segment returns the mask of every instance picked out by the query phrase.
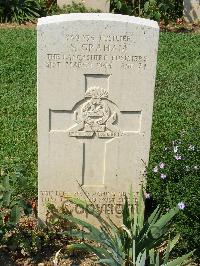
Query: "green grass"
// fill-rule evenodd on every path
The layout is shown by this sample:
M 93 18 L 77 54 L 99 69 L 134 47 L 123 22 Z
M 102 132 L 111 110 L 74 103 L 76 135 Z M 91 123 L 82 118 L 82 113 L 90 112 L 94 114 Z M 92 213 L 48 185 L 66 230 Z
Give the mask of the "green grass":
M 36 34 L 34 30 L 16 30 L 7 29 L 3 30 L 0 30 L 0 111 L 0 160 L 2 169 L 1 174 L 18 175 L 20 179 L 28 178 L 26 187 L 19 187 L 20 191 L 27 195 L 29 197 L 36 196 L 37 186 L 36 187 L 37 173 L 37 159 L 36 112 Z
M 28 198 L 33 197 L 37 197 L 37 152 L 36 119 L 36 31 L 25 29 L 1 29 L 0 34 L 0 132 L 0 153 L 1 175 L 17 176 L 19 180 L 26 180 L 25 186 L 21 186 L 19 181 L 17 188 L 18 193 L 22 193 Z M 179 139 L 181 135 L 187 136 L 187 142 L 196 145 L 199 143 L 200 125 L 200 35 L 187 34 L 161 33 L 160 37 L 154 107 L 152 137 L 150 159 L 150 167 L 161 160 L 163 155 L 163 147 L 174 140 Z M 194 176 L 191 180 L 185 179 L 185 186 L 187 190 L 187 198 L 191 198 L 194 212 L 199 209 L 198 199 L 199 183 L 199 176 Z M 185 224 L 180 225 L 189 241 L 192 245 L 192 238 L 195 234 L 194 248 L 200 239 L 198 238 L 199 222 L 192 219 L 184 217 Z M 158 201 L 160 186 L 155 187 L 155 182 L 150 182 L 150 188 Z M 191 230 L 187 230 L 191 224 Z M 192 229 L 192 224 L 196 227 Z M 181 193 L 184 193 L 183 188 Z
M 148 188 L 155 201 L 167 209 L 174 206 L 179 202 L 184 201 L 186 205 L 186 209 L 177 216 L 175 224 L 176 230 L 181 233 L 183 240 L 179 243 L 178 252 L 183 253 L 190 250 L 197 249 L 196 255 L 200 257 L 199 245 L 200 241 L 200 220 L 199 211 L 200 207 L 199 203 L 200 193 L 200 105 L 200 35 L 183 34 L 163 33 L 160 38 L 155 96 L 152 133 L 151 148 L 148 178 Z M 171 146 L 174 140 L 181 140 L 179 147 L 179 151 L 182 156 L 182 160 L 178 161 L 174 160 L 174 154 L 167 151 L 163 148 Z M 152 168 L 160 162 L 164 162 L 167 165 L 163 171 L 167 174 L 167 180 L 162 180 L 159 174 L 152 174 Z M 195 146 L 195 152 L 189 152 L 188 149 L 190 144 Z M 190 167 L 190 171 L 186 172 L 186 165 Z M 194 170 L 194 166 L 198 166 L 199 170 Z
M 196 138 L 200 128 L 200 49 L 199 51 L 200 43 L 200 35 L 183 34 L 163 33 L 160 38 L 158 60 L 156 85 L 155 96 L 153 122 L 152 147 L 152 152 L 157 149 L 157 145 L 166 143 L 170 140 L 177 138 L 181 131 L 191 132 L 191 139 Z

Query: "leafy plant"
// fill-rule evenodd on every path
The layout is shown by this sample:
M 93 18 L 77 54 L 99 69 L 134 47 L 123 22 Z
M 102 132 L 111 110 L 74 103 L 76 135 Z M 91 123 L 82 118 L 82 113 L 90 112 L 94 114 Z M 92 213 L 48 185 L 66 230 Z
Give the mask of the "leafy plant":
M 176 266 L 184 264 L 185 266 L 192 252 L 175 260 L 169 260 L 169 253 L 177 241 L 177 237 L 173 240 L 168 242 L 163 258 L 159 256 L 164 252 L 159 252 L 159 247 L 163 242 L 167 240 L 171 222 L 173 217 L 179 212 L 179 207 L 172 208 L 168 213 L 162 215 L 159 207 L 158 206 L 146 221 L 144 221 L 144 213 L 145 209 L 144 204 L 144 192 L 142 188 L 139 195 L 137 206 L 135 206 L 132 190 L 130 193 L 130 203 L 128 202 L 128 198 L 126 196 L 123 211 L 123 222 L 121 226 L 116 225 L 108 216 L 107 219 L 102 218 L 98 210 L 92 205 L 82 200 L 68 196 L 67 201 L 83 209 L 86 213 L 95 217 L 100 225 L 100 227 L 98 228 L 87 222 L 69 214 L 68 215 L 57 212 L 53 205 L 49 204 L 48 208 L 53 213 L 55 217 L 66 220 L 82 227 L 82 229 L 76 228 L 60 233 L 63 235 L 69 235 L 80 239 L 84 239 L 98 243 L 98 245 L 91 244 L 84 242 L 77 244 L 72 244 L 67 247 L 69 251 L 76 249 L 84 250 L 95 254 L 98 258 L 97 264 L 104 265 L 122 266 L 135 265 L 145 266 L 149 262 L 154 266 L 163 264 L 167 266 Z
M 30 201 L 25 200 L 21 195 L 17 195 L 16 190 L 19 184 L 19 179 L 22 179 L 21 184 L 23 187 L 24 178 L 19 176 L 20 172 L 16 172 L 16 175 L 12 175 L 14 176 L 3 174 L 0 178 L 0 244 L 6 245 L 8 249 L 20 251 L 23 255 L 28 254 L 35 252 L 39 250 L 42 244 L 46 242 L 44 239 L 47 239 L 47 235 L 44 230 L 40 230 L 40 228 L 37 228 L 36 212 L 36 208 L 35 201 L 29 200 Z M 29 214 L 34 214 L 32 216 Z
M 157 0 L 148 0 L 150 1 L 146 1 L 144 5 L 143 12 L 143 13 L 146 18 L 153 19 L 157 21 L 160 21 L 161 15 L 158 4 L 157 5 Z
M 38 18 L 43 12 L 43 2 L 40 0 L 0 0 L 0 21 L 3 22 L 12 22 L 23 23 L 29 21 L 34 21 L 34 19 Z
M 169 260 L 170 254 L 170 253 L 176 244 L 179 240 L 179 235 L 178 235 L 172 240 L 169 239 L 166 243 L 165 247 L 160 246 L 161 251 L 159 250 L 151 249 L 149 253 L 149 261 L 150 265 L 155 266 L 163 265 L 170 266 L 189 265 L 190 265 L 191 261 L 190 256 L 192 256 L 193 252 L 191 252 L 187 254 L 172 260 Z M 143 265 L 145 266 L 147 264 Z
M 4 237 L 6 233 L 15 228 L 17 223 L 18 223 L 23 213 L 27 214 L 31 212 L 31 206 L 29 206 L 26 202 L 26 201 L 21 198 L 17 197 L 13 197 L 14 187 L 13 189 L 10 185 L 9 176 L 4 176 L 0 181 L 0 233 L 0 242 L 2 242 Z
M 136 10 L 133 6 L 133 2 L 132 1 L 116 0 L 111 0 L 110 3 L 112 12 L 117 13 L 125 14 L 130 15 L 136 15 Z

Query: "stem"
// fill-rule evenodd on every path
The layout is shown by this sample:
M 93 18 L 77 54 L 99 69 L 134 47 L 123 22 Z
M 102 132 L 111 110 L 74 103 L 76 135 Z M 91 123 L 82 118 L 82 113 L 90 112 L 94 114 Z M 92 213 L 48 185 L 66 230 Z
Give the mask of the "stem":
M 141 14 L 141 0 L 139 0 L 139 17 Z
M 132 0 L 132 5 L 134 15 L 135 13 L 135 0 Z

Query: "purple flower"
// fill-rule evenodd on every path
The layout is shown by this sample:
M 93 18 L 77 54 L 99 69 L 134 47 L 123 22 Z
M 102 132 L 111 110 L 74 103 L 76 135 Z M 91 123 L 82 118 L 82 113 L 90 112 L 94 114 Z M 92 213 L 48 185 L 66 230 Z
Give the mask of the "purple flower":
M 162 173 L 161 175 L 161 179 L 163 179 L 163 180 L 167 178 L 167 175 Z
M 165 163 L 161 162 L 159 164 L 160 169 L 163 169 L 165 167 Z
M 190 151 L 194 151 L 195 150 L 195 146 L 191 145 L 189 145 L 188 150 Z
M 155 166 L 153 170 L 154 173 L 157 173 L 158 171 L 158 166 Z
M 185 203 L 184 202 L 180 202 L 179 204 L 178 202 L 178 207 L 181 211 L 182 210 L 185 208 Z
M 150 199 L 151 195 L 150 193 L 146 193 L 146 199 Z
M 176 155 L 174 156 L 176 160 L 181 160 L 183 158 L 179 155 Z

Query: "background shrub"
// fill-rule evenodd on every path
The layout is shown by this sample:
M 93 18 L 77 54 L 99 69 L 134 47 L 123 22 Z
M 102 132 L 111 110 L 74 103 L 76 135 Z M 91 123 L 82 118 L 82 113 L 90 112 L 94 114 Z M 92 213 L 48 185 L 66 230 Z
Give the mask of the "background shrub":
M 0 21 L 3 22 L 12 22 L 23 23 L 29 21 L 33 21 L 34 19 L 39 17 L 44 14 L 43 3 L 41 0 L 0 0 Z
M 34 22 L 36 22 L 36 19 L 42 16 L 51 15 L 71 13 L 81 13 L 96 12 L 100 12 L 100 10 L 89 9 L 85 7 L 83 3 L 78 3 L 72 2 L 72 4 L 70 5 L 65 6 L 61 8 L 57 5 L 57 1 L 55 0 L 0 0 L 0 22 L 9 22 L 24 23 L 29 21 Z
M 71 13 L 77 12 L 78 13 L 96 12 L 100 12 L 100 10 L 95 10 L 86 8 L 83 3 L 78 3 L 72 2 L 72 5 L 68 5 L 61 8 L 57 5 L 57 0 L 0 0 L 0 22 L 12 22 L 23 23 L 29 21 L 33 21 L 37 18 L 42 16 L 58 14 Z M 162 19 L 166 22 L 182 17 L 183 9 L 183 0 L 111 0 L 111 12 L 117 13 L 138 16 L 153 19 L 158 21 Z
M 183 1 L 181 0 L 111 0 L 111 10 L 115 13 L 125 14 L 129 15 L 140 16 L 152 19 L 159 21 L 161 19 L 165 20 L 166 22 L 169 20 L 174 20 L 174 19 L 182 17 L 183 11 Z

